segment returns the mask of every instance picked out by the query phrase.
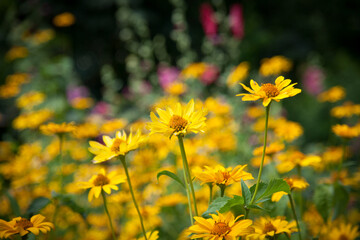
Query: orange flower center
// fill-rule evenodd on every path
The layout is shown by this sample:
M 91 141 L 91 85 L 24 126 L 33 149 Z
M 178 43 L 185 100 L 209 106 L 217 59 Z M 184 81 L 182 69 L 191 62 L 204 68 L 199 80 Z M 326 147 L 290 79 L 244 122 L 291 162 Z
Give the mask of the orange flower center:
M 342 234 L 341 234 L 339 238 L 339 240 L 349 240 L 349 239 L 346 235 Z
M 114 152 L 118 153 L 120 150 L 120 144 L 123 142 L 125 142 L 121 139 L 116 138 L 113 143 L 111 147 L 111 151 Z
M 215 222 L 215 225 L 213 226 L 212 233 L 214 235 L 222 236 L 226 236 L 231 230 L 232 229 L 228 226 L 229 225 L 223 222 Z
M 96 186 L 102 186 L 106 185 L 110 183 L 110 181 L 107 177 L 102 174 L 98 174 L 96 178 L 93 183 Z
M 186 125 L 187 127 L 188 121 L 183 118 L 182 117 L 177 115 L 173 115 L 169 122 L 169 127 L 175 130 L 175 132 L 181 131 L 181 130 L 185 129 Z
M 276 232 L 277 230 L 271 222 L 267 222 L 264 227 L 263 232 L 264 233 L 272 232 L 272 231 Z
M 25 229 L 32 227 L 33 227 L 33 223 L 28 220 L 24 218 L 19 219 L 21 220 L 16 221 L 15 226 Z
M 273 97 L 275 97 L 279 95 L 280 93 L 277 87 L 274 85 L 270 83 L 266 83 L 261 85 L 261 90 L 263 90 L 268 98 Z

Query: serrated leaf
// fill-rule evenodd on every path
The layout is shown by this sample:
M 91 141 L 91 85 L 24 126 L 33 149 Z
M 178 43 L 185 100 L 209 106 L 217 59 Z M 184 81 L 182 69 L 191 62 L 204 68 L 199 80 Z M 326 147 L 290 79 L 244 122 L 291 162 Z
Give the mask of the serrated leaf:
M 345 187 L 342 185 L 338 183 L 337 182 L 334 186 L 334 196 L 333 200 L 334 210 L 334 214 L 332 218 L 335 219 L 340 215 L 346 213 L 346 211 L 349 199 L 349 194 Z
M 280 178 L 275 178 L 277 179 L 273 179 L 267 184 L 265 184 L 259 185 L 259 189 L 258 190 L 257 195 L 255 198 L 255 202 L 257 202 L 257 203 L 266 201 L 270 199 L 272 195 L 273 194 L 280 191 L 283 191 L 287 193 L 290 193 L 290 188 L 286 181 Z
M 50 202 L 51 204 L 51 200 L 45 197 L 39 197 L 35 199 L 34 199 L 28 208 L 26 214 L 29 216 L 31 216 L 40 212 L 40 210 L 47 206 Z
M 243 180 L 242 178 L 241 181 L 241 188 L 243 200 L 245 205 L 249 204 L 251 200 L 252 196 L 252 195 L 248 187 Z
M 313 198 L 313 201 L 316 207 L 316 208 L 324 220 L 326 222 L 328 218 L 330 209 L 331 209 L 332 190 L 330 185 L 328 185 L 322 184 L 324 185 L 318 185 L 315 190 Z
M 208 214 L 215 214 L 217 210 L 218 211 L 227 203 L 230 198 L 226 196 L 223 197 L 219 197 L 212 201 L 208 208 L 202 215 L 204 218 L 208 218 L 211 216 Z
M 239 206 L 243 206 L 244 204 L 244 198 L 241 196 L 239 196 L 235 195 L 234 197 L 229 199 L 225 205 L 219 209 L 219 212 L 223 213 L 226 212 L 230 211 L 232 207 Z
M 258 196 L 262 195 L 265 191 L 267 187 L 267 183 L 261 182 L 259 182 L 259 185 L 257 195 Z M 253 195 L 255 191 L 256 185 L 255 183 L 254 185 L 250 187 L 251 196 L 252 195 Z M 255 198 L 255 201 L 257 198 L 259 197 Z
M 176 181 L 177 182 L 184 188 L 185 188 L 185 185 L 184 184 L 179 177 L 175 174 L 169 171 L 165 170 L 162 171 L 157 174 L 157 180 L 159 180 L 159 177 L 164 175 L 169 177 Z

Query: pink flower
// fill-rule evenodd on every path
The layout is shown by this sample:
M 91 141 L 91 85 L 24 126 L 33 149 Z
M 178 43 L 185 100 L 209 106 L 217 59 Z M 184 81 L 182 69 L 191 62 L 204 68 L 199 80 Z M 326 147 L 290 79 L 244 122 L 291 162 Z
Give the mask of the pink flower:
M 217 80 L 217 79 L 219 75 L 219 70 L 217 66 L 213 65 L 207 65 L 204 72 L 203 73 L 200 78 L 201 82 L 202 82 L 207 85 L 209 85 Z
M 107 115 L 109 113 L 110 109 L 110 107 L 108 103 L 101 101 L 97 103 L 94 107 L 92 111 L 92 114 Z
M 242 39 L 244 36 L 244 24 L 243 13 L 243 9 L 241 4 L 233 4 L 230 9 L 230 27 L 234 37 L 238 39 Z
M 157 73 L 159 81 L 160 86 L 164 89 L 166 89 L 169 85 L 177 80 L 179 76 L 180 72 L 176 67 L 170 67 L 160 66 L 158 69 Z
M 201 23 L 203 27 L 204 31 L 206 35 L 207 36 L 212 39 L 216 38 L 217 32 L 217 25 L 215 17 L 214 12 L 210 4 L 206 3 L 203 3 L 200 8 L 200 17 Z
M 84 98 L 89 96 L 89 89 L 84 86 L 69 86 L 67 89 L 67 98 L 69 102 L 72 102 L 74 99 L 79 98 Z
M 323 83 L 325 78 L 325 74 L 324 73 L 321 69 L 316 66 L 311 66 L 306 69 L 302 80 L 304 87 L 305 90 L 310 94 L 315 96 L 321 92 L 322 92 L 323 88 Z

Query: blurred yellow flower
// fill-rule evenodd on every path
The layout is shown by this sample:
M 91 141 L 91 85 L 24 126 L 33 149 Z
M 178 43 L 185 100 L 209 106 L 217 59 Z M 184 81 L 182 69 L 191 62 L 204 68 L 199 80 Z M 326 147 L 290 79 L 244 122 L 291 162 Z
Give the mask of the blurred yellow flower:
M 187 202 L 187 198 L 182 194 L 178 193 L 174 193 L 172 194 L 160 197 L 156 202 L 156 205 L 160 207 L 168 207 L 175 206 L 179 204 L 186 204 Z
M 348 139 L 354 138 L 360 136 L 360 130 L 358 126 L 351 127 L 345 124 L 337 124 L 333 126 L 332 125 L 332 130 L 337 136 Z
M 360 236 L 360 232 L 358 230 L 358 226 L 350 224 L 346 224 L 345 222 L 341 222 L 340 224 L 337 224 L 328 229 L 326 236 L 318 238 L 320 239 L 318 240 L 346 240 L 354 240 L 358 237 Z
M 126 125 L 128 122 L 127 120 L 122 118 L 117 118 L 119 119 L 115 119 L 109 120 L 102 124 L 101 129 L 100 127 L 100 132 L 102 133 L 109 134 L 114 132 L 118 130 L 119 129 L 123 129 Z
M 11 61 L 20 58 L 24 58 L 28 56 L 28 49 L 26 47 L 20 46 L 14 46 L 6 53 L 5 58 L 6 60 Z
M 38 214 L 31 217 L 30 220 L 20 217 L 13 218 L 11 221 L 7 222 L 1 219 L 0 220 L 0 238 L 7 238 L 15 234 L 20 234 L 18 235 L 23 236 L 31 232 L 32 233 L 38 236 L 40 232 L 45 233 L 51 230 L 51 228 L 55 228 L 53 224 L 49 222 L 44 222 L 45 218 L 45 217 L 39 214 Z
M 305 179 L 296 177 L 294 178 L 284 178 L 284 179 L 290 187 L 291 191 L 294 190 L 302 190 L 308 187 L 309 185 Z M 271 201 L 276 202 L 278 202 L 284 194 L 285 195 L 289 195 L 285 192 L 281 191 L 273 194 L 271 198 Z
M 60 124 L 56 124 L 56 123 L 51 122 L 47 124 L 40 126 L 40 130 L 43 134 L 47 135 L 58 134 L 69 133 L 73 132 L 76 128 L 75 124 L 73 122 L 67 123 L 64 122 Z
M 59 14 L 54 17 L 53 20 L 53 24 L 58 27 L 67 27 L 73 25 L 75 22 L 75 17 L 72 13 L 68 12 L 64 12 L 64 13 Z
M 93 138 L 98 136 L 99 134 L 99 129 L 96 124 L 88 123 L 82 123 L 84 124 L 77 125 L 75 130 L 72 132 L 75 137 L 78 138 Z
M 250 106 L 247 110 L 247 115 L 252 118 L 255 119 L 265 115 L 265 112 L 263 108 L 259 106 Z
M 36 32 L 32 37 L 32 41 L 36 44 L 41 44 L 49 41 L 54 38 L 55 34 L 55 31 L 51 29 L 44 29 Z
M 292 67 L 292 63 L 290 60 L 283 56 L 273 56 L 275 57 L 262 59 L 261 64 L 259 71 L 261 75 L 266 76 L 274 75 L 278 75 L 285 72 L 289 72 L 290 71 Z
M 291 121 L 289 121 L 283 118 L 277 120 L 274 128 L 274 132 L 276 136 L 285 141 L 290 142 L 294 141 L 295 140 L 300 137 L 303 133 L 303 128 L 299 123 Z
M 199 63 L 194 63 L 190 64 L 185 68 L 184 68 L 180 74 L 180 76 L 186 79 L 191 78 L 199 78 L 204 72 L 206 68 L 206 64 L 201 62 Z
M 296 167 L 297 166 L 305 167 L 308 166 L 316 167 L 321 161 L 321 157 L 314 155 L 306 155 L 299 151 L 295 150 L 288 150 L 287 152 L 279 154 L 278 159 L 280 162 L 276 167 L 279 173 L 285 173 L 290 171 Z
M 344 98 L 345 98 L 346 95 L 345 88 L 344 88 L 341 86 L 335 86 L 326 91 L 321 93 L 318 97 L 318 100 L 321 102 L 336 102 Z
M 177 96 L 182 94 L 186 92 L 187 90 L 187 85 L 184 83 L 180 81 L 176 81 L 172 83 L 171 83 L 165 88 L 165 92 L 169 93 L 170 95 Z
M 111 194 L 111 190 L 118 190 L 118 186 L 115 186 L 126 181 L 126 177 L 124 176 L 119 175 L 114 171 L 107 174 L 106 173 L 105 169 L 101 169 L 99 174 L 92 176 L 90 180 L 87 182 L 80 182 L 77 184 L 79 188 L 86 189 L 91 188 L 88 195 L 88 201 L 90 202 L 92 201 L 94 196 L 97 198 L 100 196 L 102 190 L 108 194 Z
M 217 214 L 210 214 L 211 218 L 206 219 L 201 217 L 194 217 L 196 223 L 187 229 L 187 233 L 192 234 L 189 239 L 195 239 L 202 238 L 216 240 L 222 240 L 224 239 L 229 240 L 236 239 L 237 237 L 246 235 L 252 232 L 254 230 L 250 227 L 253 221 L 248 219 L 241 220 L 237 220 L 244 215 L 240 215 L 235 218 L 231 211 L 224 214 L 217 212 Z
M 234 87 L 237 83 L 242 81 L 247 77 L 249 72 L 250 66 L 248 62 L 242 62 L 230 73 L 227 79 L 227 83 L 228 87 Z
M 36 128 L 43 123 L 49 119 L 53 116 L 53 112 L 51 110 L 47 109 L 43 109 L 39 110 L 26 113 L 23 113 L 13 120 L 13 127 L 20 130 L 28 128 L 32 129 Z
M 145 136 L 138 130 L 134 136 L 131 129 L 128 137 L 124 130 L 123 132 L 117 131 L 114 139 L 110 137 L 105 135 L 103 137 L 103 141 L 106 145 L 93 141 L 89 142 L 90 146 L 88 149 L 90 152 L 96 155 L 93 160 L 94 163 L 98 163 L 106 161 L 120 155 L 124 155 L 133 150 L 137 149 L 141 143 L 145 141 Z
M 157 231 L 149 232 L 146 233 L 147 240 L 157 240 L 159 237 L 159 231 L 155 230 Z M 140 240 L 145 240 L 145 237 L 141 237 L 141 238 L 138 239 Z
M 349 102 L 345 102 L 343 105 L 335 107 L 331 109 L 331 115 L 338 118 L 350 117 L 354 115 L 360 115 L 360 104 L 355 104 L 351 102 L 347 101 Z
M 243 96 L 241 101 L 255 101 L 259 99 L 263 99 L 263 106 L 266 107 L 270 104 L 271 100 L 277 101 L 278 102 L 282 99 L 294 96 L 300 93 L 302 90 L 292 87 L 298 83 L 294 83 L 290 85 L 291 81 L 290 79 L 286 79 L 285 80 L 283 76 L 279 76 L 275 81 L 275 85 L 270 83 L 266 83 L 259 86 L 258 83 L 253 80 L 250 81 L 251 89 L 240 82 L 244 89 L 251 93 L 249 94 L 238 94 L 235 96 Z
M 74 98 L 71 102 L 71 106 L 76 109 L 87 109 L 93 106 L 94 102 L 94 100 L 92 98 L 88 97 L 76 97 L 78 98 Z
M 159 116 L 159 119 L 152 111 L 150 115 L 152 122 L 148 123 L 148 127 L 150 131 L 150 135 L 157 133 L 163 133 L 170 138 L 174 135 L 177 136 L 181 134 L 184 135 L 190 132 L 198 133 L 199 132 L 204 132 L 206 125 L 205 121 L 207 112 L 205 109 L 201 109 L 195 112 L 194 105 L 194 100 L 192 99 L 186 106 L 182 106 L 179 102 L 175 106 L 169 107 L 165 110 L 158 108 L 157 107 L 156 111 Z
M 0 98 L 4 98 L 5 99 L 13 97 L 20 93 L 20 87 L 18 85 L 12 84 L 6 84 L 1 86 L 0 87 Z
M 31 109 L 32 107 L 42 103 L 44 100 L 46 96 L 42 93 L 37 91 L 31 91 L 21 96 L 16 100 L 16 104 L 18 108 L 22 108 Z
M 26 73 L 17 73 L 9 75 L 6 78 L 6 84 L 15 85 L 19 85 L 19 86 L 23 84 L 28 83 L 30 80 L 30 75 Z
M 216 115 L 223 115 L 228 114 L 230 113 L 232 109 L 231 105 L 226 102 L 225 99 L 210 97 L 208 97 L 205 101 L 204 103 L 206 108 L 207 108 L 210 113 L 214 113 Z
M 284 217 L 278 217 L 274 218 L 266 217 L 261 217 L 257 219 L 256 219 L 253 225 L 252 226 L 254 229 L 254 233 L 247 235 L 247 239 L 252 240 L 263 240 L 267 238 L 272 238 L 277 235 L 284 233 L 288 235 L 290 237 L 291 233 L 296 232 L 298 231 L 296 227 L 296 222 L 294 221 L 289 222 L 285 220 L 284 221 Z

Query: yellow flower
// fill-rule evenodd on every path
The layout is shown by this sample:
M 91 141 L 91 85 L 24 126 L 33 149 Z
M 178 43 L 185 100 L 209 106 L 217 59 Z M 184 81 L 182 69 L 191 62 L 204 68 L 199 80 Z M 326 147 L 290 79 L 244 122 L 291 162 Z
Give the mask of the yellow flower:
M 267 58 L 263 59 L 259 70 L 260 74 L 264 76 L 276 75 L 281 74 L 281 73 L 290 71 L 292 67 L 292 63 L 290 60 L 283 56 L 275 56 L 271 58 Z
M 20 130 L 28 128 L 32 129 L 36 128 L 44 122 L 46 121 L 53 116 L 53 112 L 50 110 L 46 109 L 43 109 L 39 110 L 22 114 L 15 118 L 13 122 L 13 127 Z
M 199 78 L 204 72 L 206 68 L 206 65 L 207 64 L 199 62 L 201 63 L 193 63 L 189 65 L 184 69 L 182 71 L 180 75 L 182 76 L 180 77 L 186 78 L 184 79 L 191 78 Z
M 306 224 L 307 228 L 312 236 L 318 236 L 322 229 L 324 225 L 324 221 L 322 217 L 315 207 L 315 205 L 310 205 L 307 209 L 303 216 L 303 219 Z
M 291 190 L 302 190 L 308 187 L 309 185 L 306 181 L 305 179 L 301 178 L 284 178 L 284 179 L 287 183 L 289 186 Z M 274 202 L 278 202 L 281 198 L 283 195 L 287 195 L 287 193 L 286 192 L 280 191 L 281 192 L 277 192 L 272 195 L 271 200 Z
M 222 115 L 229 114 L 231 111 L 231 105 L 225 101 L 226 100 L 220 98 L 208 97 L 205 101 L 205 103 L 204 103 L 206 107 L 210 113 L 214 113 L 216 115 Z
M 109 134 L 114 132 L 118 130 L 119 129 L 123 129 L 126 125 L 128 123 L 127 120 L 120 118 L 119 119 L 115 119 L 109 120 L 104 123 L 103 124 L 100 129 L 101 134 L 102 133 Z
M 55 31 L 51 29 L 43 29 L 38 31 L 33 35 L 31 39 L 36 45 L 44 43 L 49 41 L 54 38 L 55 34 Z
M 278 142 L 274 142 L 267 146 L 266 149 L 265 154 L 264 165 L 265 165 L 269 164 L 275 154 L 281 151 L 285 148 L 285 145 L 282 143 Z M 262 145 L 261 147 L 258 147 L 253 150 L 253 154 L 255 157 L 251 159 L 251 164 L 255 167 L 260 167 L 261 163 L 261 158 L 263 149 Z
M 199 168 L 194 169 L 194 176 L 199 179 L 202 183 L 202 184 L 207 183 L 212 183 L 213 185 L 217 184 L 218 185 L 223 185 L 227 186 L 232 184 L 235 182 L 240 182 L 242 178 L 243 181 L 247 180 L 254 179 L 251 174 L 243 170 L 247 165 L 239 165 L 232 169 L 232 167 L 226 168 L 220 165 L 215 166 L 214 168 L 206 166 L 205 165 L 205 169 L 203 170 Z
M 252 106 L 247 109 L 247 114 L 250 118 L 255 119 L 260 117 L 266 114 L 265 113 L 265 112 L 263 108 L 258 106 Z
M 165 110 L 159 108 L 155 109 L 159 116 L 159 119 L 152 111 L 150 115 L 152 121 L 147 125 L 150 130 L 150 135 L 157 133 L 163 133 L 170 138 L 174 135 L 177 136 L 181 134 L 184 135 L 190 132 L 198 133 L 199 132 L 204 132 L 206 124 L 205 122 L 206 118 L 205 116 L 207 113 L 205 109 L 202 109 L 198 111 L 194 111 L 194 102 L 193 98 L 185 107 L 178 102 L 175 106 L 169 107 Z
M 305 167 L 307 166 L 311 166 L 315 167 L 321 162 L 321 158 L 319 156 L 313 155 L 308 155 L 308 156 L 299 151 L 295 150 L 290 150 L 285 153 L 280 154 L 279 153 L 278 158 L 280 162 L 276 167 L 279 173 L 283 173 L 291 171 L 291 170 L 297 166 Z
M 155 231 L 151 232 L 147 232 L 146 235 L 147 239 L 150 240 L 157 240 L 159 237 L 159 231 Z M 145 240 L 145 237 L 141 237 L 141 238 L 138 239 L 140 240 Z
M 75 137 L 78 138 L 93 138 L 98 136 L 99 134 L 99 129 L 96 124 L 89 123 L 85 123 L 83 124 L 77 125 L 76 129 L 72 132 Z
M 131 130 L 128 137 L 124 130 L 123 132 L 118 131 L 116 132 L 115 139 L 105 135 L 104 134 L 103 139 L 104 145 L 94 141 L 89 142 L 90 146 L 88 149 L 90 152 L 96 155 L 93 160 L 94 163 L 98 163 L 106 161 L 120 155 L 124 155 L 133 150 L 137 149 L 141 143 L 145 140 L 145 136 L 143 136 L 139 130 L 138 130 L 134 136 Z
M 169 93 L 170 95 L 177 96 L 182 94 L 186 92 L 187 90 L 187 86 L 183 82 L 177 81 L 170 84 L 165 88 L 165 92 Z
M 30 220 L 20 217 L 13 218 L 11 221 L 7 222 L 3 220 L 0 219 L 0 238 L 7 238 L 13 235 L 19 233 L 22 237 L 30 232 L 38 236 L 40 232 L 45 233 L 51 230 L 51 228 L 55 228 L 53 224 L 49 222 L 44 222 L 45 218 L 45 217 L 39 214 L 36 215 L 32 216 Z
M 0 87 L 0 98 L 4 98 L 5 99 L 13 97 L 17 95 L 20 91 L 20 87 L 18 85 L 12 84 L 6 84 L 1 86 Z
M 322 155 L 322 161 L 326 164 L 335 164 L 339 163 L 342 159 L 343 154 L 343 150 L 341 146 L 331 146 L 327 148 L 326 149 Z M 347 154 L 349 152 L 348 149 L 346 150 Z
M 338 118 L 350 117 L 353 115 L 360 115 L 360 104 L 354 104 L 351 102 L 345 102 L 343 105 L 335 107 L 331 109 L 331 115 Z
M 89 108 L 94 105 L 94 100 L 92 98 L 86 97 L 77 97 L 71 101 L 71 106 L 76 109 L 85 109 Z
M 354 226 L 350 224 L 347 224 L 343 222 L 339 223 L 341 224 L 331 224 L 334 226 L 329 227 L 329 228 L 326 234 L 323 234 L 326 236 L 322 236 L 318 239 L 321 240 L 355 240 L 358 236 L 359 238 L 360 234 L 358 230 L 358 226 Z
M 76 127 L 73 122 L 67 123 L 64 122 L 60 124 L 57 124 L 52 122 L 45 125 L 40 126 L 40 129 L 44 134 L 49 135 L 56 134 L 60 134 L 72 132 L 76 129 Z
M 45 98 L 45 94 L 36 91 L 32 91 L 23 95 L 17 99 L 16 104 L 18 108 L 22 108 L 31 109 L 32 107 L 42 103 L 43 102 Z
M 56 15 L 53 19 L 53 24 L 58 27 L 67 27 L 73 25 L 75 22 L 75 18 L 73 14 L 68 12 L 65 12 L 58 15 Z
M 333 126 L 332 127 L 332 131 L 338 136 L 344 138 L 351 139 L 349 138 L 354 138 L 360 136 L 360 131 L 358 126 L 351 127 L 345 124 L 338 124 Z
M 28 56 L 28 49 L 26 47 L 20 46 L 14 46 L 7 52 L 5 56 L 6 60 L 11 61 L 20 58 L 24 58 Z
M 218 215 L 210 214 L 212 218 L 205 219 L 201 217 L 194 217 L 195 221 L 196 221 L 194 225 L 190 226 L 187 231 L 189 234 L 193 233 L 190 238 L 191 239 L 203 238 L 207 239 L 216 240 L 233 240 L 240 236 L 243 236 L 247 234 L 251 233 L 252 229 L 250 226 L 253 221 L 248 219 L 236 221 L 244 215 L 241 215 L 235 218 L 233 214 L 229 212 L 224 215 L 218 212 Z
M 267 107 L 270 103 L 272 99 L 278 102 L 282 99 L 294 96 L 300 93 L 302 90 L 292 87 L 298 83 L 294 83 L 290 85 L 291 81 L 290 79 L 286 79 L 285 80 L 283 76 L 279 76 L 275 81 L 275 85 L 270 83 L 266 83 L 259 86 L 258 83 L 253 80 L 250 81 L 251 89 L 240 82 L 244 89 L 251 93 L 249 94 L 238 94 L 235 96 L 243 96 L 242 99 L 244 101 L 255 101 L 259 99 L 263 99 L 263 106 Z
M 253 227 L 255 232 L 247 236 L 247 239 L 254 240 L 263 240 L 267 238 L 272 238 L 276 235 L 280 234 L 285 233 L 289 235 L 293 232 L 297 232 L 296 223 L 295 221 L 290 222 L 286 221 L 283 217 L 269 218 L 271 217 L 260 217 L 259 219 L 255 220 Z
M 126 181 L 126 177 L 124 176 L 116 175 L 115 171 L 108 173 L 107 175 L 105 169 L 101 169 L 99 174 L 92 176 L 91 179 L 87 182 L 79 182 L 78 184 L 79 188 L 86 189 L 91 188 L 88 195 L 88 201 L 90 202 L 92 201 L 94 196 L 97 198 L 100 196 L 102 190 L 108 194 L 112 193 L 111 192 L 111 189 L 115 190 L 119 190 L 118 189 L 117 185 Z
M 346 93 L 344 88 L 340 86 L 335 86 L 322 93 L 318 96 L 318 100 L 321 102 L 336 102 L 342 99 L 346 96 Z
M 275 135 L 284 140 L 288 142 L 291 142 L 300 137 L 303 133 L 303 128 L 299 123 L 291 121 L 281 118 L 282 119 L 277 120 L 274 130 Z
M 227 83 L 228 87 L 234 87 L 236 84 L 237 83 L 244 80 L 248 75 L 250 66 L 248 62 L 242 62 L 230 73 L 227 79 Z
M 28 83 L 30 80 L 30 75 L 26 73 L 17 73 L 9 75 L 6 78 L 6 84 L 14 85 L 18 85 L 19 86 L 23 84 Z

